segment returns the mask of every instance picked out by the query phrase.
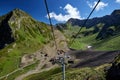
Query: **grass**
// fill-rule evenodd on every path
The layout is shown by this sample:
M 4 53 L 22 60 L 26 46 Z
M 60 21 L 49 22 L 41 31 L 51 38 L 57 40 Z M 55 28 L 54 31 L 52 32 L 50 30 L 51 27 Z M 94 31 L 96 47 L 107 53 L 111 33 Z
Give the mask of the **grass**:
M 30 75 L 23 79 L 26 80 L 45 80 L 49 78 L 49 77 L 53 75 L 61 72 L 61 69 L 59 68 L 54 68 L 56 69 L 52 69 L 48 71 L 44 71 L 44 72 L 31 75 Z
M 93 34 L 95 35 L 90 35 L 85 37 L 79 38 L 74 39 L 74 41 L 72 45 L 71 44 L 71 48 L 79 50 L 80 48 L 80 50 L 84 50 L 87 49 L 87 46 L 91 45 L 96 42 L 95 37 L 97 34 Z
M 30 70 L 34 70 L 36 66 L 37 66 L 39 61 L 36 61 L 35 63 L 26 67 L 25 67 L 22 69 L 16 72 L 11 75 L 8 76 L 7 79 L 4 80 L 13 80 L 18 76 L 27 72 Z
M 87 45 L 87 44 L 80 41 L 80 39 L 75 39 L 75 40 L 70 47 L 74 49 L 80 50 L 78 49 L 85 50 Z
M 85 36 L 83 35 L 87 32 L 90 32 L 94 30 L 94 28 L 91 28 L 87 29 L 83 27 L 81 31 L 80 32 L 80 33 L 77 38 L 74 38 L 73 39 L 72 35 L 75 35 L 78 31 L 80 28 L 76 26 L 67 25 L 68 27 L 69 28 L 63 31 L 63 32 L 65 36 L 69 39 L 69 45 L 70 43 L 69 47 L 74 49 L 81 50 L 86 50 L 88 45 L 92 46 L 92 49 L 96 50 L 100 50 L 104 51 L 107 50 L 105 51 L 111 50 L 109 51 L 116 50 L 120 50 L 120 44 L 119 46 L 120 42 L 120 37 L 118 33 L 118 35 L 110 36 L 108 38 L 100 40 L 96 40 L 96 35 L 97 37 L 98 33 L 93 33 L 95 34 L 90 33 L 89 35 Z M 74 41 L 71 45 L 71 41 L 74 39 Z
M 102 74 L 103 73 L 92 68 L 84 68 L 78 69 L 80 68 L 76 69 L 71 69 L 67 71 L 66 72 L 66 80 L 105 80 L 104 77 L 104 75 Z M 55 75 L 54 75 L 47 79 L 45 80 L 61 80 L 62 76 L 60 73 Z
M 4 50 L 3 49 L 1 53 L 4 53 L 0 59 L 1 59 L 0 63 L 1 65 L 1 69 L 0 76 L 7 74 L 14 70 L 18 68 L 20 64 L 20 60 L 23 55 L 26 54 L 30 54 L 34 52 L 39 49 L 40 49 L 41 46 L 42 45 L 36 42 L 34 44 L 33 41 L 28 42 L 30 41 L 28 41 L 25 43 L 26 42 L 16 43 L 16 47 L 14 48 L 9 47 L 11 46 L 6 47 Z M 13 51 L 8 52 L 8 50 L 12 49 L 11 50 Z M 12 47 L 12 44 L 11 45 Z
M 20 64 L 20 60 L 23 55 L 26 54 L 30 54 L 36 51 L 41 48 L 41 44 L 40 44 L 36 42 L 35 43 L 32 41 L 28 42 L 30 41 L 26 42 L 25 44 L 24 42 L 19 43 L 15 43 L 17 44 L 15 48 L 14 49 L 12 48 L 7 47 L 2 51 L 6 54 L 3 54 L 1 58 L 0 59 L 1 59 L 0 63 L 1 65 L 1 69 L 0 76 L 7 74 L 16 69 L 17 69 Z M 12 51 L 10 52 L 6 52 L 9 50 L 12 49 Z M 27 45 L 26 43 L 27 43 L 29 44 Z
M 101 45 L 93 44 L 96 48 L 96 50 L 120 50 L 120 44 L 119 46 L 120 42 L 120 36 L 116 36 L 118 37 L 112 37 L 103 41 L 96 42 Z
M 87 49 L 87 46 L 90 45 L 92 46 L 94 50 L 101 50 L 106 51 L 111 50 L 109 51 L 116 50 L 120 50 L 120 44 L 119 46 L 120 42 L 120 36 L 116 36 L 115 38 L 115 36 L 111 36 L 110 38 L 102 40 L 95 40 L 95 38 L 97 34 L 93 34 L 95 35 L 92 35 L 85 37 L 77 39 L 75 39 L 74 43 L 70 46 L 75 49 L 79 49 L 83 50 Z
M 6 75 L 7 74 L 13 71 L 18 68 L 20 64 L 20 60 L 23 55 L 26 54 L 31 54 L 35 52 L 40 49 L 40 48 L 51 40 L 51 37 L 50 30 L 49 26 L 44 23 L 40 22 L 37 21 L 32 18 L 28 15 L 22 11 L 23 12 L 18 12 L 20 11 L 16 9 L 11 16 L 11 17 L 8 22 L 9 25 L 13 33 L 11 36 L 13 36 L 15 38 L 15 42 L 12 43 L 6 46 L 4 49 L 0 50 L 0 76 Z M 19 25 L 18 20 L 20 20 L 21 16 L 23 17 L 20 22 L 20 28 L 18 27 Z
M 77 68 L 67 69 L 66 74 L 66 80 L 87 80 L 85 79 L 89 80 L 87 79 L 92 80 L 105 80 L 104 72 L 101 70 L 102 71 L 98 70 L 97 70 L 94 68 L 89 68 L 85 67 L 87 68 Z M 55 68 L 57 69 L 51 69 L 53 70 L 46 71 L 36 74 L 31 75 L 26 77 L 24 80 L 62 80 L 62 76 L 61 69 L 59 68 Z

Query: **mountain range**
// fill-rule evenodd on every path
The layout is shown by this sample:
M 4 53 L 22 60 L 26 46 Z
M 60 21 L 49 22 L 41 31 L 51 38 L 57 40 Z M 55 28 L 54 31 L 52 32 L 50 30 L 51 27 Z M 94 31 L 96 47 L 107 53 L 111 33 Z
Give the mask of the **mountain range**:
M 57 24 L 58 29 L 65 28 L 63 29 L 67 28 L 65 27 L 68 23 L 69 24 L 73 26 L 85 27 L 87 29 L 93 27 L 94 28 L 93 33 L 99 32 L 97 33 L 99 33 L 96 38 L 97 39 L 103 39 L 107 37 L 108 36 L 117 34 L 120 30 L 120 10 L 118 9 L 119 10 L 115 10 L 109 15 L 108 15 L 101 17 L 97 17 L 89 19 L 87 21 L 85 25 L 82 25 L 85 23 L 86 19 L 80 20 L 81 19 L 76 19 L 72 18 L 68 20 L 65 24 Z
M 119 23 L 120 17 L 120 10 L 115 10 L 110 14 L 112 15 L 108 15 L 101 17 L 97 17 L 90 19 L 88 19 L 87 24 L 86 22 L 85 27 L 89 28 L 90 27 L 94 26 L 100 23 L 106 24 L 104 25 L 108 27 L 109 26 L 116 26 L 120 25 L 120 21 Z M 74 27 L 74 25 L 83 26 L 83 25 L 86 20 L 87 19 L 81 20 L 72 18 L 68 20 L 67 23 L 69 23 L 73 25 Z

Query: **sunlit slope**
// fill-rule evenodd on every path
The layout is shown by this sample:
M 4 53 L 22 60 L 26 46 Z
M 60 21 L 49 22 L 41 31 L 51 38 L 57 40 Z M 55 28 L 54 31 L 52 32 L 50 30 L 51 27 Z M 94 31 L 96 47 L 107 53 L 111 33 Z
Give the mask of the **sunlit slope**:
M 44 23 L 40 22 L 39 22 L 35 20 L 29 15 L 23 11 L 18 9 L 14 9 L 14 10 L 5 15 L 0 17 L 0 38 L 1 36 L 0 43 L 0 48 L 1 46 L 0 55 L 0 76 L 7 74 L 11 72 L 20 67 L 20 60 L 23 54 L 28 54 L 32 53 L 41 48 L 44 44 L 48 43 L 51 39 L 51 36 L 50 27 Z
M 81 27 L 76 26 L 72 26 L 69 24 L 68 26 L 67 24 L 67 29 L 63 29 L 63 31 L 62 31 L 66 37 L 67 37 L 69 41 L 68 40 L 69 44 L 69 48 L 70 47 L 74 49 L 79 49 L 83 50 L 87 49 L 87 46 L 92 46 L 92 49 L 95 50 L 119 50 L 120 48 L 120 44 L 119 46 L 120 42 L 120 36 L 119 29 L 117 29 L 118 27 L 119 26 L 115 27 L 117 26 L 112 26 L 107 29 L 109 29 L 113 30 L 112 35 L 110 34 L 112 33 L 106 33 L 104 36 L 103 34 L 104 38 L 102 39 L 97 39 L 98 36 L 103 26 L 99 24 L 98 25 L 97 27 L 99 28 L 99 31 L 95 32 L 96 27 L 95 29 L 95 27 L 87 28 L 83 27 L 77 36 L 76 38 L 76 35 L 78 32 L 80 28 Z

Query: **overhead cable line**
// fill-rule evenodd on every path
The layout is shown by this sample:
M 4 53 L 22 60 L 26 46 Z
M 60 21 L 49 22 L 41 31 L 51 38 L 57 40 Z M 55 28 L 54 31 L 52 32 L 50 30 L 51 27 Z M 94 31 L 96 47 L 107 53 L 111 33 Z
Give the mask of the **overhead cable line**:
M 54 42 L 56 49 L 57 51 L 57 44 L 55 38 L 54 30 L 51 19 L 49 12 L 49 10 L 48 5 L 46 0 L 44 0 L 45 5 L 48 16 L 50 25 L 52 32 L 52 34 Z
M 97 3 L 92 10 L 87 18 L 84 22 L 83 24 L 75 36 L 72 41 L 71 41 L 69 46 L 71 46 L 75 40 L 75 39 L 79 34 L 82 29 L 86 24 L 88 20 L 98 5 L 100 1 L 101 0 L 97 0 L 99 1 Z

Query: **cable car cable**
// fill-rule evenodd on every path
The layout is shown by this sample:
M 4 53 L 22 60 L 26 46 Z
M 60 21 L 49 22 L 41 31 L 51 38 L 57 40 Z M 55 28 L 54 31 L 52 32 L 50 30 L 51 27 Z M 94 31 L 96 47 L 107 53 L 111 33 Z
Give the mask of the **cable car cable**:
M 96 4 L 92 10 L 87 18 L 84 22 L 83 24 L 73 39 L 70 43 L 69 46 L 71 46 L 75 40 L 75 39 L 79 34 L 82 29 L 86 24 L 88 20 L 98 5 L 100 1 L 101 0 L 98 0 L 97 4 Z
M 56 49 L 57 51 L 58 47 L 57 49 L 57 44 L 55 38 L 54 30 L 51 19 L 49 12 L 49 10 L 48 5 L 46 0 L 44 0 L 45 5 L 48 16 L 50 25 L 51 26 L 52 34 L 54 42 Z

